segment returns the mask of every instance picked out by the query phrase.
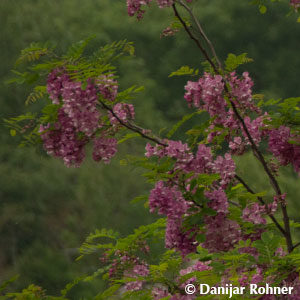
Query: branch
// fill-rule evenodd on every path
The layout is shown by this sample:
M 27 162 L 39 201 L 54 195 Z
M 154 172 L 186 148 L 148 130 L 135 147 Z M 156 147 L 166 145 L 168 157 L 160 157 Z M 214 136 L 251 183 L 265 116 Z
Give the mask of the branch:
M 189 6 L 184 3 L 183 1 L 179 0 L 179 3 L 187 10 L 191 17 L 194 21 L 201 35 L 204 39 L 210 48 L 213 56 L 216 60 L 218 64 L 219 69 L 222 69 L 222 65 L 216 53 L 215 49 L 213 45 L 206 35 L 199 21 L 195 16 L 192 11 L 189 7 Z
M 115 113 L 112 108 L 105 104 L 103 101 L 99 100 L 99 101 L 104 109 L 108 110 L 118 121 L 119 123 L 128 129 L 135 132 L 139 134 L 144 138 L 154 142 L 160 145 L 165 147 L 168 146 L 163 140 L 153 135 L 151 136 L 146 133 L 148 131 L 128 121 L 126 121 L 126 122 L 120 119 Z
M 232 99 L 232 97 L 228 88 L 226 80 L 223 77 L 224 84 L 224 88 L 229 100 L 235 115 L 240 122 L 242 126 L 251 145 L 252 150 L 254 154 L 260 162 L 269 178 L 271 185 L 275 191 L 277 196 L 281 196 L 282 192 L 276 179 L 269 168 L 262 154 L 256 145 L 242 117 L 238 111 L 236 106 Z M 221 75 L 215 65 L 209 57 L 207 53 L 197 38 L 193 35 L 184 21 L 179 14 L 174 3 L 172 6 L 176 17 L 177 17 L 183 26 L 185 30 L 191 39 L 195 42 L 207 61 L 209 62 L 216 74 L 220 74 Z M 287 211 L 285 203 L 281 202 L 281 208 L 282 212 L 285 231 L 285 235 L 288 251 L 291 252 L 293 248 L 289 221 L 289 217 Z M 195 21 L 196 19 L 193 13 L 186 4 L 179 0 L 179 2 L 188 12 Z M 203 36 L 207 42 L 209 41 L 204 32 L 198 21 L 199 26 L 197 25 L 198 29 L 200 32 L 201 36 Z M 219 69 L 223 72 L 222 68 Z
M 205 58 L 210 64 L 213 68 L 216 73 L 218 73 L 217 67 L 215 65 L 204 48 L 203 48 L 201 44 L 198 40 L 192 33 L 185 22 L 184 21 L 179 14 L 175 4 L 173 4 L 172 7 L 174 11 L 175 16 L 177 17 L 183 26 L 185 30 L 188 34 L 190 38 L 194 41 L 204 56 Z
M 300 242 L 296 243 L 292 248 L 292 252 L 296 247 L 300 246 Z
M 279 223 L 277 220 L 271 213 L 267 212 L 268 215 L 279 230 L 284 236 L 285 238 L 286 236 L 286 232 L 283 228 Z M 254 194 L 256 193 L 247 185 L 247 184 L 242 178 L 237 175 L 235 175 L 235 177 L 246 189 L 249 193 Z M 265 205 L 266 207 L 266 204 L 261 196 L 257 196 L 257 198 L 261 204 Z

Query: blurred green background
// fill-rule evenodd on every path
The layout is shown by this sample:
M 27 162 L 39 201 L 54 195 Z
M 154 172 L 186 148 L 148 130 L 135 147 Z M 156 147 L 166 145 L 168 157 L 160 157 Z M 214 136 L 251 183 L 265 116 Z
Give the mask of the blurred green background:
M 120 165 L 119 160 L 125 152 L 143 154 L 142 144 L 129 143 L 121 148 L 117 158 L 108 166 L 95 163 L 89 159 L 78 169 L 68 169 L 60 161 L 47 157 L 34 149 L 17 148 L 17 139 L 11 137 L 1 121 L 0 134 L 0 282 L 16 274 L 21 274 L 14 288 L 22 288 L 31 283 L 43 286 L 49 293 L 58 294 L 65 284 L 83 273 L 91 273 L 97 269 L 97 261 L 73 262 L 77 255 L 77 248 L 91 231 L 97 228 L 112 228 L 126 235 L 136 226 L 150 222 L 156 217 L 149 214 L 142 204 L 129 204 L 130 200 L 139 195 L 146 194 L 150 187 L 141 176 L 140 170 Z M 4 85 L 4 81 L 10 77 L 10 72 L 21 50 L 33 42 L 52 41 L 61 53 L 72 43 L 96 34 L 96 46 L 126 38 L 135 43 L 136 55 L 135 59 L 121 61 L 119 70 L 121 86 L 127 87 L 133 84 L 145 85 L 145 91 L 138 96 L 135 102 L 138 122 L 142 125 L 157 131 L 161 128 L 169 128 L 189 111 L 183 98 L 185 84 L 188 78 L 168 78 L 169 74 L 183 65 L 201 68 L 201 56 L 192 42 L 181 32 L 174 37 L 160 38 L 161 31 L 173 21 L 172 10 L 160 10 L 152 5 L 141 22 L 127 16 L 125 0 L 56 0 L 0 0 L 0 56 L 1 60 L 0 77 L 0 119 L 11 117 L 29 109 L 23 105 L 30 88 Z M 266 15 L 261 15 L 256 7 L 249 5 L 249 1 L 223 0 L 198 0 L 193 6 L 194 11 L 201 19 L 205 29 L 213 42 L 220 57 L 224 59 L 229 52 L 237 54 L 247 52 L 254 62 L 243 67 L 247 69 L 255 82 L 255 92 L 276 98 L 300 96 L 300 54 L 300 24 L 296 23 L 296 16 L 286 16 L 289 11 L 287 3 L 277 4 L 270 7 Z M 300 220 L 298 195 L 300 190 L 299 179 L 289 167 L 282 170 L 281 183 L 292 204 L 290 210 L 294 218 Z M 248 154 L 244 159 L 238 158 L 240 173 L 251 182 L 258 191 L 270 189 L 268 183 L 252 157 Z M 90 296 L 104 284 L 100 280 L 93 284 L 79 285 L 72 293 L 72 300 Z M 34 110 L 43 104 L 36 102 Z

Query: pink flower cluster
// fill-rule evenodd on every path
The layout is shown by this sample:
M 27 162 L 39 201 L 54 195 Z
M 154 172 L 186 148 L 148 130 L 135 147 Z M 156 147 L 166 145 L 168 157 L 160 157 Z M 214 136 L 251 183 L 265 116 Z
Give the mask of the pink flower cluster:
M 300 0 L 290 0 L 290 5 L 297 11 L 300 7 Z
M 238 77 L 235 72 L 232 72 L 228 78 L 231 89 L 232 100 L 233 100 L 236 105 L 241 111 L 245 111 L 247 109 L 251 111 L 254 111 L 258 113 L 261 113 L 260 109 L 256 106 L 255 105 L 252 100 L 252 92 L 253 82 L 251 78 L 249 77 L 249 73 L 245 71 L 242 75 L 242 79 L 238 78 Z
M 137 18 L 140 19 L 142 18 L 145 11 L 141 9 L 142 5 L 149 5 L 152 0 L 127 0 L 127 8 L 128 14 L 129 16 L 133 16 L 136 14 L 137 14 Z
M 134 119 L 135 115 L 135 113 L 134 108 L 132 104 L 122 103 L 116 103 L 118 104 L 114 105 L 113 110 L 114 116 L 110 111 L 109 113 L 110 123 L 116 125 L 120 125 L 120 121 L 125 123 L 129 120 L 130 120 Z
M 98 90 L 104 99 L 111 100 L 109 101 L 114 101 L 118 93 L 118 82 L 114 80 L 113 75 L 111 74 L 107 75 L 101 75 L 96 81 L 96 85 Z
M 167 147 L 157 146 L 152 147 L 149 143 L 146 147 L 146 156 L 171 157 L 176 159 L 174 170 L 180 164 L 180 170 L 188 174 L 193 172 L 194 176 L 188 179 L 186 183 L 188 190 L 190 180 L 203 173 L 209 174 L 216 173 L 220 174 L 221 179 L 215 182 L 210 191 L 205 191 L 205 195 L 210 201 L 207 205 L 218 213 L 219 217 L 215 218 L 206 218 L 205 221 L 209 242 L 203 245 L 211 250 L 213 246 L 216 246 L 215 250 L 227 249 L 228 245 L 222 246 L 218 233 L 221 232 L 215 220 L 220 220 L 220 228 L 221 226 L 221 219 L 227 226 L 223 227 L 223 233 L 224 243 L 227 238 L 226 233 L 236 236 L 240 235 L 240 230 L 238 225 L 234 222 L 226 219 L 226 214 L 228 214 L 228 201 L 224 190 L 228 184 L 232 181 L 235 175 L 235 166 L 234 162 L 228 153 L 224 157 L 218 156 L 214 161 L 211 153 L 211 149 L 203 144 L 199 144 L 197 153 L 194 155 L 190 151 L 187 145 L 180 142 L 170 141 L 166 141 Z M 167 216 L 167 223 L 165 243 L 167 248 L 174 248 L 180 251 L 183 256 L 191 252 L 195 251 L 197 244 L 195 237 L 200 230 L 197 226 L 188 230 L 182 228 L 183 219 L 189 215 L 188 209 L 194 204 L 186 200 L 178 189 L 176 179 L 167 183 L 160 181 L 156 183 L 155 187 L 150 194 L 149 201 L 150 211 L 153 212 L 158 208 L 158 213 Z M 237 239 L 231 239 L 233 244 L 236 242 Z
M 63 82 L 61 90 L 61 96 L 63 100 L 62 108 L 72 121 L 73 125 L 78 131 L 83 133 L 88 137 L 92 136 L 99 126 L 99 120 L 100 114 L 96 107 L 97 103 L 97 91 L 95 86 L 90 81 L 84 91 L 81 87 L 81 82 L 74 82 L 70 80 L 67 80 Z
M 196 271 L 202 272 L 201 271 L 211 270 L 212 268 L 208 265 L 212 262 L 211 261 L 201 262 L 202 261 L 198 261 L 196 262 L 185 269 L 180 270 L 180 276 L 183 276 Z M 197 279 L 195 276 L 193 276 L 183 283 L 180 287 L 183 289 L 185 288 L 185 285 L 193 283 L 195 283 Z
M 116 132 L 116 130 L 110 131 L 109 128 L 114 126 L 120 122 L 116 117 L 109 112 L 110 123 L 106 130 L 103 130 L 103 123 L 101 120 L 101 115 L 97 107 L 99 96 L 109 101 L 114 101 L 117 95 L 118 89 L 118 84 L 114 79 L 113 75 L 102 75 L 93 82 L 89 79 L 84 89 L 81 82 L 72 81 L 64 69 L 54 69 L 48 76 L 47 85 L 47 89 L 49 96 L 53 104 L 58 105 L 58 116 L 57 121 L 53 124 L 41 125 L 40 132 L 44 147 L 48 154 L 62 158 L 64 162 L 67 166 L 80 166 L 85 156 L 84 147 L 89 141 L 93 141 L 93 159 L 96 161 L 102 161 L 108 164 L 117 151 L 117 139 L 108 136 Z M 113 112 L 123 122 L 134 118 L 134 109 L 131 104 L 121 103 L 116 103 L 113 108 Z M 97 137 L 98 129 L 102 129 L 100 133 L 101 137 Z
M 58 120 L 53 126 L 53 128 L 51 128 L 49 123 L 47 126 L 40 125 L 40 130 L 44 148 L 48 154 L 58 158 L 62 158 L 66 166 L 80 166 L 85 157 L 84 147 L 87 142 L 87 138 L 78 138 L 77 134 L 77 130 L 74 126 L 71 118 L 64 112 L 63 108 L 58 109 Z
M 176 186 L 170 187 L 166 185 L 163 181 L 159 181 L 151 191 L 149 198 L 149 203 L 150 211 L 153 212 L 157 209 L 159 214 L 167 216 L 167 223 L 165 241 L 166 248 L 174 248 L 180 251 L 183 256 L 194 251 L 197 245 L 193 237 L 190 238 L 191 232 L 187 232 L 183 230 L 182 223 L 182 218 L 186 213 L 189 206 Z
M 128 277 L 133 276 L 135 277 L 139 275 L 142 276 L 147 276 L 148 274 L 148 268 L 147 264 L 140 260 L 140 258 L 129 254 L 127 251 L 123 251 L 117 250 L 114 254 L 115 259 L 112 259 L 111 264 L 109 271 L 109 277 L 111 277 L 118 278 L 124 274 L 124 275 Z M 108 256 L 106 252 L 103 255 L 103 260 L 104 262 L 108 262 Z
M 202 78 L 201 76 L 197 82 L 188 81 L 185 87 L 186 92 L 184 97 L 187 101 L 189 105 L 207 111 L 211 117 L 217 117 L 218 121 L 227 119 L 227 115 L 226 110 L 228 110 L 227 104 L 224 98 L 224 87 L 225 81 L 221 75 L 212 75 L 205 72 Z M 225 79 L 229 82 L 231 89 L 231 100 L 235 103 L 237 107 L 243 111 L 247 110 L 259 112 L 261 111 L 256 107 L 252 101 L 252 90 L 253 82 L 246 71 L 242 75 L 242 79 L 238 78 L 235 72 L 233 72 Z
M 185 230 L 182 223 L 183 218 L 176 218 L 168 217 L 167 222 L 165 240 L 165 247 L 171 249 L 175 249 L 179 251 L 183 257 L 190 253 L 195 252 L 198 245 L 198 243 L 195 239 L 195 237 L 198 232 L 198 229 L 195 225 L 195 229 Z
M 299 137 L 292 135 L 289 127 L 281 126 L 277 129 L 271 130 L 269 133 L 269 141 L 268 145 L 269 149 L 273 154 L 279 161 L 281 165 L 285 165 L 292 164 L 296 172 L 300 172 L 300 144 L 293 144 L 289 143 L 289 140 L 298 139 L 298 143 L 300 143 Z
M 137 15 L 137 18 L 140 19 L 142 18 L 144 13 L 145 13 L 145 10 L 142 9 L 142 6 L 148 5 L 153 1 L 151 0 L 127 0 L 127 7 L 128 15 L 131 16 Z M 159 8 L 163 8 L 172 6 L 174 4 L 174 0 L 157 0 L 157 6 L 158 4 Z M 188 0 L 186 1 L 190 2 L 193 0 Z
M 252 203 L 252 204 L 248 206 L 243 210 L 243 214 L 242 216 L 244 221 L 253 223 L 254 224 L 266 224 L 266 221 L 262 216 L 265 212 L 266 211 L 265 206 L 260 205 L 257 203 Z
M 151 190 L 149 198 L 149 206 L 152 213 L 157 209 L 159 214 L 169 217 L 178 219 L 184 214 L 186 213 L 188 206 L 180 191 L 174 186 L 169 188 L 162 180 L 156 183 L 155 187 Z
M 207 130 L 207 140 L 209 143 L 213 142 L 214 138 L 222 134 L 222 129 L 227 130 L 226 137 L 232 154 L 243 154 L 246 146 L 250 144 L 248 137 L 234 113 L 233 109 L 230 107 L 225 99 L 225 80 L 230 84 L 230 99 L 243 115 L 247 111 L 253 112 L 261 114 L 260 109 L 253 103 L 252 96 L 252 89 L 253 83 L 247 72 L 242 73 L 242 78 L 238 77 L 234 71 L 224 79 L 221 75 L 213 75 L 206 73 L 196 82 L 188 81 L 185 87 L 186 92 L 184 97 L 189 105 L 208 112 L 212 120 L 210 125 Z M 249 117 L 245 117 L 244 121 L 255 143 L 260 143 L 264 131 L 260 129 L 264 127 L 263 119 L 268 116 L 260 116 L 252 121 Z M 239 135 L 242 134 L 243 138 Z
M 149 269 L 147 265 L 145 264 L 137 264 L 131 269 L 133 270 L 127 270 L 124 272 L 124 276 L 127 277 L 132 278 L 136 278 L 142 276 L 147 276 L 149 273 Z M 125 284 L 125 289 L 128 290 L 138 290 L 142 289 L 143 285 L 145 281 L 141 280 L 137 280 L 133 281 L 130 281 Z
M 228 208 L 229 206 L 227 197 L 223 189 L 219 188 L 218 190 L 208 191 L 205 192 L 205 197 L 209 199 L 210 201 L 207 205 L 218 213 L 222 213 L 227 214 L 228 212 Z
M 208 73 L 204 73 L 204 76 L 199 79 L 198 82 L 193 82 L 189 81 L 185 87 L 186 92 L 184 97 L 190 106 L 193 106 L 201 110 L 205 110 L 209 113 L 210 117 L 216 117 L 221 119 L 226 118 L 226 109 L 225 111 L 226 103 L 223 96 L 224 84 L 222 76 L 218 75 L 214 76 Z
M 206 224 L 205 228 L 206 230 L 205 234 L 206 236 L 206 241 L 201 245 L 209 251 L 214 252 L 227 251 L 233 248 L 236 243 L 242 238 L 240 226 L 234 221 L 228 219 L 224 213 L 219 213 L 215 216 L 209 216 L 204 219 Z
M 117 151 L 117 141 L 115 138 L 111 138 L 101 137 L 99 138 L 95 138 L 93 141 L 93 159 L 96 161 L 101 161 L 101 159 L 104 163 L 108 164 Z
M 211 149 L 203 144 L 199 144 L 197 153 L 194 155 L 189 148 L 187 144 L 184 144 L 180 141 L 172 141 L 168 140 L 165 141 L 168 145 L 165 147 L 158 145 L 152 146 L 147 142 L 145 156 L 149 157 L 153 156 L 164 157 L 164 156 L 174 158 L 176 159 L 175 169 L 180 169 L 186 173 L 193 172 L 196 174 L 207 173 L 216 173 L 220 174 L 221 178 L 219 183 L 222 187 L 226 187 L 230 181 L 234 178 L 235 174 L 235 164 L 230 154 L 226 153 L 224 157 L 218 156 L 214 161 L 211 153 Z

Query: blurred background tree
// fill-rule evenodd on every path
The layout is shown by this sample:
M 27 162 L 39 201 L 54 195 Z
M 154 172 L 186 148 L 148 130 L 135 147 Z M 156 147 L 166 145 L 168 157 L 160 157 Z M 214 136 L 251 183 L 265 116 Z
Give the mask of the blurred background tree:
M 73 263 L 77 255 L 77 249 L 88 233 L 97 228 L 112 228 L 125 235 L 138 225 L 148 223 L 154 218 L 139 203 L 130 205 L 130 200 L 139 195 L 146 194 L 150 187 L 140 175 L 139 169 L 120 165 L 118 159 L 126 152 L 143 154 L 142 144 L 129 143 L 123 146 L 119 155 L 109 167 L 87 160 L 80 169 L 68 169 L 61 162 L 48 157 L 40 151 L 32 149 L 17 148 L 17 139 L 10 137 L 7 129 L 1 125 L 0 171 L 0 282 L 19 272 L 20 278 L 15 284 L 17 288 L 22 288 L 32 282 L 42 286 L 50 293 L 57 294 L 64 285 L 83 272 L 91 272 L 96 269 L 95 262 Z M 145 90 L 135 99 L 138 123 L 158 131 L 162 128 L 169 128 L 188 111 L 183 95 L 187 78 L 168 78 L 169 74 L 183 65 L 188 65 L 201 68 L 201 58 L 196 48 L 182 32 L 173 37 L 160 37 L 162 31 L 174 20 L 170 10 L 149 9 L 141 23 L 127 16 L 125 0 L 62 0 L 58 1 L 12 0 L 1 0 L 0 5 L 0 36 L 1 48 L 0 91 L 1 119 L 14 116 L 24 111 L 24 103 L 30 88 L 4 85 L 22 48 L 33 42 L 53 42 L 62 53 L 72 43 L 95 34 L 94 48 L 123 38 L 135 42 L 136 56 L 133 60 L 122 60 L 119 70 L 121 86 L 125 87 L 134 84 L 145 85 Z M 222 0 L 199 0 L 193 7 L 215 45 L 220 58 L 225 58 L 229 52 L 237 54 L 247 52 L 254 62 L 246 66 L 255 83 L 255 92 L 276 98 L 300 95 L 300 53 L 300 27 L 293 16 L 287 18 L 288 8 L 286 3 L 271 6 L 264 17 L 255 6 L 250 6 L 248 1 Z M 290 211 L 300 221 L 298 196 L 300 190 L 298 177 L 289 169 L 283 169 L 281 180 L 284 190 L 289 190 L 293 202 Z M 270 190 L 264 176 L 260 176 L 255 161 L 249 157 L 240 162 L 240 169 L 252 182 L 255 177 L 257 191 Z M 72 299 L 79 299 L 84 294 L 86 298 L 102 285 L 100 281 L 92 285 L 81 285 L 73 291 Z

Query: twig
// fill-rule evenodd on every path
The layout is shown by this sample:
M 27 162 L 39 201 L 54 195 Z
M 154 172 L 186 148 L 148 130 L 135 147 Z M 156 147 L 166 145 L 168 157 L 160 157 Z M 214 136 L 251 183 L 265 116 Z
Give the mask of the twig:
M 189 6 L 184 3 L 183 1 L 179 0 L 179 2 L 188 12 L 194 21 L 201 35 L 207 43 L 211 50 L 213 56 L 216 60 L 218 64 L 220 70 L 221 68 L 222 70 L 222 65 L 216 53 L 215 49 L 213 45 L 206 35 L 199 21 L 195 16 L 192 11 L 189 7 Z
M 296 247 L 300 246 L 300 242 L 299 242 L 295 244 L 292 249 L 293 251 Z
M 108 110 L 118 121 L 119 123 L 128 129 L 135 132 L 139 134 L 144 138 L 154 142 L 160 145 L 165 147 L 168 146 L 167 144 L 163 142 L 163 140 L 153 135 L 151 136 L 145 133 L 146 131 L 146 130 L 128 121 L 126 121 L 126 122 L 120 119 L 115 113 L 112 108 L 105 104 L 103 101 L 99 100 L 99 101 L 104 109 Z
M 285 237 L 286 235 L 286 233 L 282 226 L 281 226 L 277 220 L 271 213 L 267 212 L 268 216 L 269 216 L 276 226 Z M 235 176 L 235 177 L 246 189 L 249 193 L 254 194 L 256 194 L 255 193 L 247 184 L 240 176 L 236 175 Z M 257 198 L 261 204 L 262 204 L 266 206 L 266 204 L 261 196 L 257 196 Z
M 217 67 L 215 65 L 204 48 L 203 48 L 201 44 L 198 40 L 192 33 L 189 29 L 187 25 L 184 21 L 179 14 L 175 4 L 173 4 L 172 7 L 174 11 L 175 16 L 177 17 L 183 26 L 185 30 L 188 34 L 190 38 L 194 41 L 204 56 L 206 60 L 210 63 L 216 73 L 218 73 Z

